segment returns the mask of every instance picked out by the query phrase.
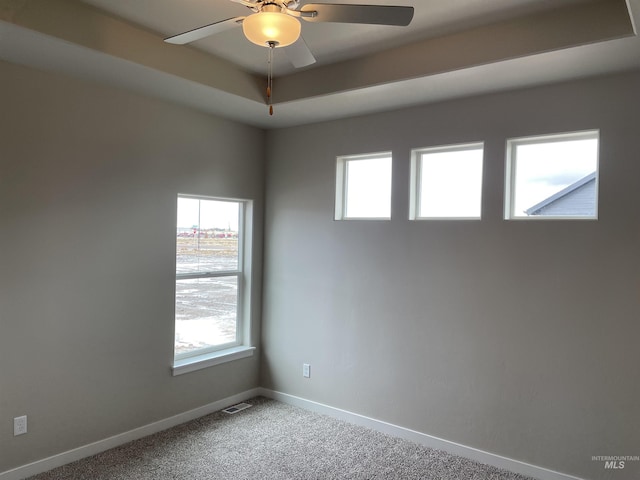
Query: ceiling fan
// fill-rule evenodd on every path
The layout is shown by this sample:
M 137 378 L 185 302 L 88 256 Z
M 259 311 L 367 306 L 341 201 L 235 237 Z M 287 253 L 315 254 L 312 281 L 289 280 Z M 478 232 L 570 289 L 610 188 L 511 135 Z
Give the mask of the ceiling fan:
M 272 73 L 271 67 L 274 48 L 289 47 L 284 50 L 295 69 L 313 64 L 316 60 L 301 36 L 301 19 L 310 22 L 327 22 L 406 26 L 411 22 L 414 12 L 413 7 L 399 6 L 340 4 L 306 4 L 299 8 L 300 0 L 229 0 L 247 7 L 254 13 L 244 16 L 235 17 L 210 24 L 176 35 L 166 38 L 165 42 L 180 45 L 190 43 L 215 34 L 241 26 L 245 37 L 252 43 L 269 48 L 269 67 L 267 97 L 271 115 L 273 111 L 271 103 Z

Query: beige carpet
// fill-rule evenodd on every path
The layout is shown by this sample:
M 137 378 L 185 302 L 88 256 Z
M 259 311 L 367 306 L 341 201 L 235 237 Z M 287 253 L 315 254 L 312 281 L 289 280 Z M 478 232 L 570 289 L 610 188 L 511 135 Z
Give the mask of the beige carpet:
M 217 480 L 343 479 L 506 480 L 531 480 L 526 477 L 449 454 L 262 397 L 247 401 L 252 407 L 232 415 L 219 412 L 210 415 L 88 458 L 33 477 L 30 480 L 147 480 Z

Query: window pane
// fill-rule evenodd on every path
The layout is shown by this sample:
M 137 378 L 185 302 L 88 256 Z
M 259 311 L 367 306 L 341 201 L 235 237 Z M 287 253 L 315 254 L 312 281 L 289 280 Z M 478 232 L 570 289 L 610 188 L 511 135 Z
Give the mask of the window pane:
M 177 236 L 177 246 L 176 269 L 177 273 L 186 273 L 227 270 L 234 271 L 238 269 L 238 247 L 239 239 L 238 231 L 240 208 L 239 202 L 221 201 L 178 197 Z
M 420 192 L 419 217 L 428 218 L 481 218 L 482 169 L 483 147 L 479 148 L 428 152 L 424 153 L 420 156 Z
M 238 280 L 236 276 L 180 280 L 176 280 L 176 311 L 175 334 L 175 355 L 185 354 L 197 350 L 214 347 L 235 342 L 237 330 L 236 326 L 238 299 Z
M 345 217 L 358 218 L 390 218 L 391 206 L 391 157 L 366 159 L 347 160 L 346 167 L 346 194 Z
M 598 138 L 572 138 L 568 135 L 566 140 L 530 143 L 515 143 L 512 149 L 513 203 L 512 217 L 547 216 L 595 217 L 597 213 L 597 204 L 596 179 L 598 163 Z

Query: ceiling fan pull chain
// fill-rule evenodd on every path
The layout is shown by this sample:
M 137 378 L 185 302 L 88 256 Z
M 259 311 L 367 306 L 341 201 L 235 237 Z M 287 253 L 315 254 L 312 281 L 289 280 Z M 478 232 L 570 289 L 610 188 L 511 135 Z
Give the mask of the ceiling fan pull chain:
M 273 115 L 272 95 L 273 81 L 273 53 L 276 46 L 276 42 L 268 42 L 268 66 L 267 89 L 266 88 L 267 96 L 267 104 L 269 107 L 269 114 Z

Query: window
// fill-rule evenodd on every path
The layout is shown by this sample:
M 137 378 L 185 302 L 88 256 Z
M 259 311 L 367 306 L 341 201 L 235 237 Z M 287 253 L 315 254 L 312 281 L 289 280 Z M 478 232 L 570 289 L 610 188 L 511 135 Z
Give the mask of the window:
M 178 195 L 177 204 L 176 269 L 174 373 L 177 367 L 190 365 L 196 361 L 206 360 L 212 365 L 221 361 L 210 362 L 212 358 L 220 359 L 220 352 L 237 354 L 243 351 L 240 347 L 248 344 L 248 313 L 249 283 L 247 273 L 247 229 L 251 203 L 247 201 Z
M 598 130 L 572 133 L 513 139 L 507 141 L 507 179 L 505 205 L 505 219 L 559 219 L 597 219 L 598 144 L 599 137 Z
M 483 144 L 479 143 L 467 144 L 419 149 L 412 152 L 410 197 L 410 220 L 427 219 L 480 219 L 481 213 L 483 155 Z
M 335 220 L 351 219 L 391 219 L 391 171 L 392 163 L 391 152 L 356 156 L 338 157 L 337 162 Z

